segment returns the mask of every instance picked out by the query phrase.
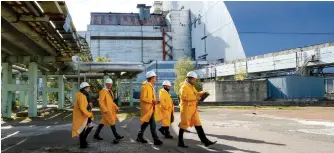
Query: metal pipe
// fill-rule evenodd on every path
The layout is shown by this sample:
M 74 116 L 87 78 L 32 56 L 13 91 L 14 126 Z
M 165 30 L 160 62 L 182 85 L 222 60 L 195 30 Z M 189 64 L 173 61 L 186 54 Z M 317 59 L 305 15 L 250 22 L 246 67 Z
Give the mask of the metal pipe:
M 12 69 L 17 70 L 21 72 L 27 72 L 28 70 L 24 68 L 14 65 L 12 65 Z
M 118 63 L 110 62 L 82 62 L 81 61 L 80 66 L 76 66 L 75 64 L 71 63 L 70 64 L 74 70 L 76 70 L 80 69 L 81 72 L 143 72 L 145 69 L 142 63 L 134 62 L 135 63 L 127 62 Z

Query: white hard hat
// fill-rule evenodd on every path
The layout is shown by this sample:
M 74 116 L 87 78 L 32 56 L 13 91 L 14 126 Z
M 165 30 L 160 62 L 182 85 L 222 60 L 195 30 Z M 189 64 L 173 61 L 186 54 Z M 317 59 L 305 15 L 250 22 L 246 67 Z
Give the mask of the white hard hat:
M 166 85 L 167 86 L 171 86 L 171 82 L 167 80 L 166 80 L 164 81 L 163 81 L 162 85 L 165 86 Z
M 113 83 L 112 79 L 108 78 L 106 79 L 106 83 L 114 84 Z
M 80 85 L 80 89 L 82 89 L 86 87 L 87 87 L 91 86 L 86 82 L 82 82 Z
M 150 71 L 146 73 L 146 78 L 149 78 L 157 76 L 155 72 L 154 71 Z
M 196 79 L 198 78 L 197 74 L 193 71 L 191 71 L 187 73 L 187 77 L 197 78 Z

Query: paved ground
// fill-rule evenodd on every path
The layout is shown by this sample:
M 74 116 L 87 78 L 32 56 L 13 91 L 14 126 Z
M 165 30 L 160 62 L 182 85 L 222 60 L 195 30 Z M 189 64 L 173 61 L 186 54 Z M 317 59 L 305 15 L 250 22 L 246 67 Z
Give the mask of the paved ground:
M 190 133 L 185 133 L 185 142 L 191 147 L 187 149 L 178 148 L 176 139 L 172 140 L 166 140 L 162 138 L 164 145 L 160 147 L 153 147 L 149 129 L 146 132 L 146 138 L 150 139 L 150 144 L 140 144 L 135 141 L 139 126 L 139 120 L 136 116 L 121 117 L 118 126 L 119 133 L 125 136 L 125 139 L 116 145 L 111 143 L 113 136 L 109 127 L 105 127 L 100 134 L 106 139 L 101 142 L 94 141 L 91 134 L 88 139 L 91 145 L 89 149 L 83 150 L 78 148 L 78 142 L 77 138 L 71 138 L 71 114 L 59 114 L 55 116 L 51 116 L 41 121 L 3 122 L 1 126 L 1 148 L 2 152 L 20 152 L 24 153 L 28 152 L 32 153 L 53 152 L 65 153 L 78 152 L 117 152 L 121 153 L 130 152 L 182 152 L 186 153 L 215 152 L 244 153 L 264 153 L 268 152 L 273 153 L 334 153 L 334 122 L 328 119 L 323 120 L 321 117 L 311 118 L 315 121 L 305 120 L 309 118 L 300 115 L 302 111 L 293 114 L 300 114 L 291 118 L 288 114 L 298 110 L 232 110 L 221 108 L 213 108 L 211 109 L 200 109 L 200 116 L 205 130 L 210 140 L 218 140 L 217 144 L 209 148 L 205 148 L 200 142 L 194 129 L 192 128 Z M 172 128 L 172 133 L 175 137 L 178 130 L 176 123 Z M 179 114 L 175 113 L 178 124 Z M 100 117 L 96 114 L 97 121 Z M 321 110 L 319 107 L 319 112 L 326 112 Z

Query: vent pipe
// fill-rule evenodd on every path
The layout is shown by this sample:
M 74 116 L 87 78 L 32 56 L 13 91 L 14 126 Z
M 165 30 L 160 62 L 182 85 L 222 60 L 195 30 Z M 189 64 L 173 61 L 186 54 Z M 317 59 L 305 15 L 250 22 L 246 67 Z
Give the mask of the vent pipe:
M 139 20 L 142 21 L 145 19 L 145 6 L 147 5 L 143 4 L 137 4 L 137 8 L 139 9 Z

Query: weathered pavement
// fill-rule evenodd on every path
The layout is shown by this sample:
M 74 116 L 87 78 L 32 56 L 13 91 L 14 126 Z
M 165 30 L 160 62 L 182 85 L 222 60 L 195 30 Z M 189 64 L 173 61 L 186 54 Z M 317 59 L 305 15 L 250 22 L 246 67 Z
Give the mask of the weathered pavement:
M 14 123 L 10 122 L 2 123 L 1 132 L 1 148 L 2 152 L 16 152 L 29 153 L 56 152 L 62 153 L 81 152 L 93 153 L 100 152 L 116 152 L 120 153 L 133 152 L 180 152 L 184 153 L 217 152 L 242 153 L 264 153 L 268 152 L 273 153 L 334 153 L 334 122 L 316 122 L 293 118 L 280 117 L 266 114 L 262 112 L 255 114 L 250 111 L 242 111 L 212 108 L 214 109 L 200 109 L 200 115 L 201 121 L 209 139 L 214 140 L 218 140 L 218 143 L 209 148 L 205 148 L 200 142 L 197 136 L 194 128 L 192 128 L 190 133 L 185 133 L 185 143 L 191 147 L 187 149 L 177 147 L 177 139 L 171 140 L 166 140 L 158 133 L 161 138 L 164 142 L 164 146 L 155 147 L 152 143 L 149 127 L 145 133 L 146 138 L 149 139 L 150 144 L 140 144 L 135 141 L 139 126 L 139 121 L 137 117 L 133 116 L 125 119 L 121 118 L 117 128 L 119 133 L 126 137 L 119 144 L 115 145 L 111 143 L 113 136 L 110 128 L 105 126 L 100 135 L 106 140 L 98 142 L 93 140 L 92 136 L 95 131 L 94 129 L 88 139 L 90 143 L 90 148 L 85 150 L 79 149 L 77 138 L 71 138 L 71 120 L 72 116 L 55 117 L 44 121 L 34 121 L 26 123 Z M 171 131 L 175 137 L 178 130 L 177 124 L 174 124 Z M 179 114 L 175 113 L 177 123 L 179 122 Z M 97 114 L 96 120 L 100 119 Z

